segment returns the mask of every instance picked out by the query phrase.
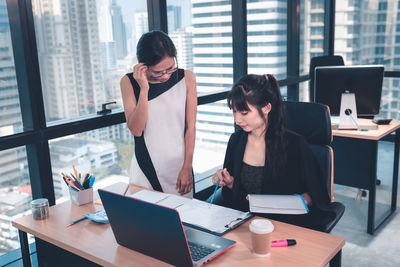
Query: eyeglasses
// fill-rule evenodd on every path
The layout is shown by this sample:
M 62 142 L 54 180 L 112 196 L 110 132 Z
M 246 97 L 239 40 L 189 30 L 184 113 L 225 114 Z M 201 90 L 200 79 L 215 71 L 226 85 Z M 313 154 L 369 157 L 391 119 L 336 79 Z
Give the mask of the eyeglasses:
M 151 77 L 154 78 L 159 78 L 165 75 L 171 75 L 179 68 L 177 67 L 172 68 L 174 69 L 157 72 L 153 72 L 152 70 L 148 70 L 151 72 Z

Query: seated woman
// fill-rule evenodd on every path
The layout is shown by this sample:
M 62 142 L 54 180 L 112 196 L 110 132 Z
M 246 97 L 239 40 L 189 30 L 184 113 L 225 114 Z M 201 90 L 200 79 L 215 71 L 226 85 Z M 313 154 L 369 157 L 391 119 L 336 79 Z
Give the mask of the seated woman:
M 316 158 L 303 137 L 291 131 L 286 129 L 282 99 L 278 82 L 273 75 L 246 75 L 236 82 L 227 98 L 229 108 L 233 110 L 235 123 L 242 128 L 231 135 L 226 152 L 223 170 L 218 170 L 213 176 L 212 181 L 215 185 L 220 178 L 223 199 L 221 204 L 235 209 L 249 211 L 249 204 L 246 198 L 247 194 L 301 194 L 309 207 L 310 213 L 303 215 L 261 214 L 257 215 L 313 229 L 319 230 L 330 217 L 330 212 L 325 211 L 330 199 Z

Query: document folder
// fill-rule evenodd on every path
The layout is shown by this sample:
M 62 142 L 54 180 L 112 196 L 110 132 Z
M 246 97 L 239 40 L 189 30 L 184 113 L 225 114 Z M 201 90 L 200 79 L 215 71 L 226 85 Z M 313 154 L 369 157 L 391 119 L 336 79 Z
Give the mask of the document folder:
M 251 212 L 261 213 L 282 214 L 304 214 L 308 213 L 308 208 L 302 196 L 300 195 L 277 195 L 255 194 L 249 194 L 249 207 Z

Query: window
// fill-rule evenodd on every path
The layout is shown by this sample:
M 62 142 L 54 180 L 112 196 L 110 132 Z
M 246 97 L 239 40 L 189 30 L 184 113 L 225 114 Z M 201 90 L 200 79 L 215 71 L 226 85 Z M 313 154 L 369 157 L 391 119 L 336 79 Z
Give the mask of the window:
M 96 187 L 100 187 L 118 181 L 129 182 L 129 177 L 130 165 L 134 149 L 133 137 L 124 123 L 79 134 L 67 136 L 49 141 L 50 152 L 54 187 L 57 204 L 70 198 L 68 188 L 64 182 L 61 173 L 68 174 L 73 173 L 72 165 L 74 165 L 78 172 L 84 175 L 89 172 L 96 177 Z
M 335 43 L 335 54 L 344 56 L 347 55 L 345 59 L 346 65 L 379 64 L 384 64 L 386 68 L 396 70 L 400 68 L 400 60 L 396 57 L 399 53 L 400 38 L 396 36 L 396 32 L 400 27 L 400 21 L 398 17 L 398 12 L 393 12 L 398 6 L 397 1 L 384 1 L 372 6 L 371 1 L 360 1 L 360 8 L 350 4 L 346 7 L 336 2 L 336 18 L 343 18 L 341 19 L 336 19 L 336 27 L 335 32 L 340 32 L 341 27 L 358 27 L 359 34 L 341 34 L 336 36 Z M 396 114 L 392 119 L 399 119 L 399 112 L 392 112 L 393 109 L 398 110 L 399 105 L 394 103 L 400 101 L 397 96 L 389 99 L 388 95 L 393 97 L 392 90 L 399 90 L 395 83 L 386 83 L 383 87 L 382 97 L 381 114 L 385 114 L 389 115 Z M 382 105 L 390 101 L 391 105 Z M 356 16 L 359 20 L 352 19 Z
M 228 90 L 233 86 L 232 33 L 231 1 L 200 1 L 196 0 L 187 1 L 167 0 L 168 32 L 177 49 L 178 67 L 192 70 L 196 76 L 198 96 L 209 94 L 217 91 Z M 207 179 L 206 184 L 210 186 L 207 174 L 218 166 L 222 164 L 225 153 L 225 148 L 230 135 L 233 131 L 233 120 L 231 111 L 226 106 L 226 101 L 198 106 L 196 129 L 196 145 L 193 163 L 194 173 L 198 180 Z M 202 189 L 197 187 L 197 191 Z
M 248 73 L 259 74 L 272 73 L 279 79 L 286 77 L 286 61 L 287 39 L 287 2 L 272 0 L 260 1 L 247 1 L 247 25 L 248 61 Z
M 324 17 L 325 13 L 324 8 L 324 1 L 307 1 L 301 0 L 300 5 L 300 75 L 307 74 L 309 71 L 310 61 L 312 57 L 320 56 L 323 55 L 324 31 Z M 301 83 L 299 86 L 299 99 L 302 101 L 308 101 L 309 97 L 309 87 L 308 83 Z
M 132 5 L 120 0 L 114 1 L 97 0 L 95 5 L 80 4 L 76 6 L 72 2 L 62 8 L 61 5 L 53 5 L 51 0 L 33 0 L 32 2 L 41 76 L 46 117 L 47 122 L 64 119 L 74 118 L 89 114 L 93 114 L 101 108 L 101 104 L 110 101 L 117 101 L 116 107 L 122 107 L 119 80 L 125 74 L 132 71 L 132 67 L 136 62 L 136 43 L 141 34 L 148 31 L 147 9 L 146 0 L 137 1 Z M 46 11 L 40 7 L 45 4 L 49 4 Z M 43 19 L 44 15 L 51 20 L 44 23 Z M 64 16 L 59 16 L 60 12 Z
M 13 50 L 9 25 L 9 20 L 5 0 L 0 0 L 0 63 L 1 61 L 0 70 L 0 136 L 10 135 L 22 129 L 22 120 L 21 115 L 19 95 L 14 63 Z
M 32 197 L 30 182 L 28 171 L 25 147 L 19 147 L 17 148 L 0 151 L 0 223 L 0 256 L 12 250 L 19 248 L 20 244 L 18 238 L 18 230 L 12 226 L 12 220 L 31 213 L 30 204 Z M 28 241 L 33 242 L 30 236 Z

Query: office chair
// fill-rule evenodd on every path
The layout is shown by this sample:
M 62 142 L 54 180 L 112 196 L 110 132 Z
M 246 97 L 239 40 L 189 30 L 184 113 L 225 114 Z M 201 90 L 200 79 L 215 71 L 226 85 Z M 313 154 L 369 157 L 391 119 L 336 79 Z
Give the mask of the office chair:
M 314 79 L 315 67 L 320 66 L 336 66 L 345 65 L 344 62 L 343 58 L 340 56 L 336 56 L 332 55 L 334 56 L 320 56 L 311 58 L 309 73 L 309 78 L 310 80 L 309 85 L 310 101 L 313 102 L 314 100 L 315 92 L 314 83 Z
M 334 202 L 333 183 L 333 151 L 330 145 L 332 141 L 332 134 L 330 117 L 330 113 L 328 107 L 324 105 L 316 103 L 290 102 L 284 101 L 284 105 L 287 122 L 287 128 L 304 136 L 315 155 L 321 168 L 331 201 L 328 206 L 328 210 L 329 214 L 333 214 L 328 218 L 324 218 L 324 222 L 315 229 L 320 231 L 329 233 L 341 218 L 344 212 L 345 208 L 343 204 L 338 202 Z M 224 206 L 229 205 L 224 202 L 221 189 L 219 189 L 214 199 L 214 203 Z M 212 196 L 211 195 L 207 201 L 211 200 Z M 210 189 L 215 189 L 214 185 Z M 210 194 L 213 190 L 209 190 Z
M 334 202 L 334 194 L 333 190 L 334 178 L 333 151 L 330 145 L 332 141 L 332 132 L 329 108 L 325 105 L 317 103 L 293 102 L 285 101 L 284 104 L 287 128 L 301 135 L 306 139 L 315 155 L 321 168 L 331 201 L 329 204 L 328 209 L 333 215 L 329 221 L 325 222 L 321 230 L 321 231 L 329 233 L 341 218 L 344 212 L 345 208 L 343 204 L 338 202 Z

